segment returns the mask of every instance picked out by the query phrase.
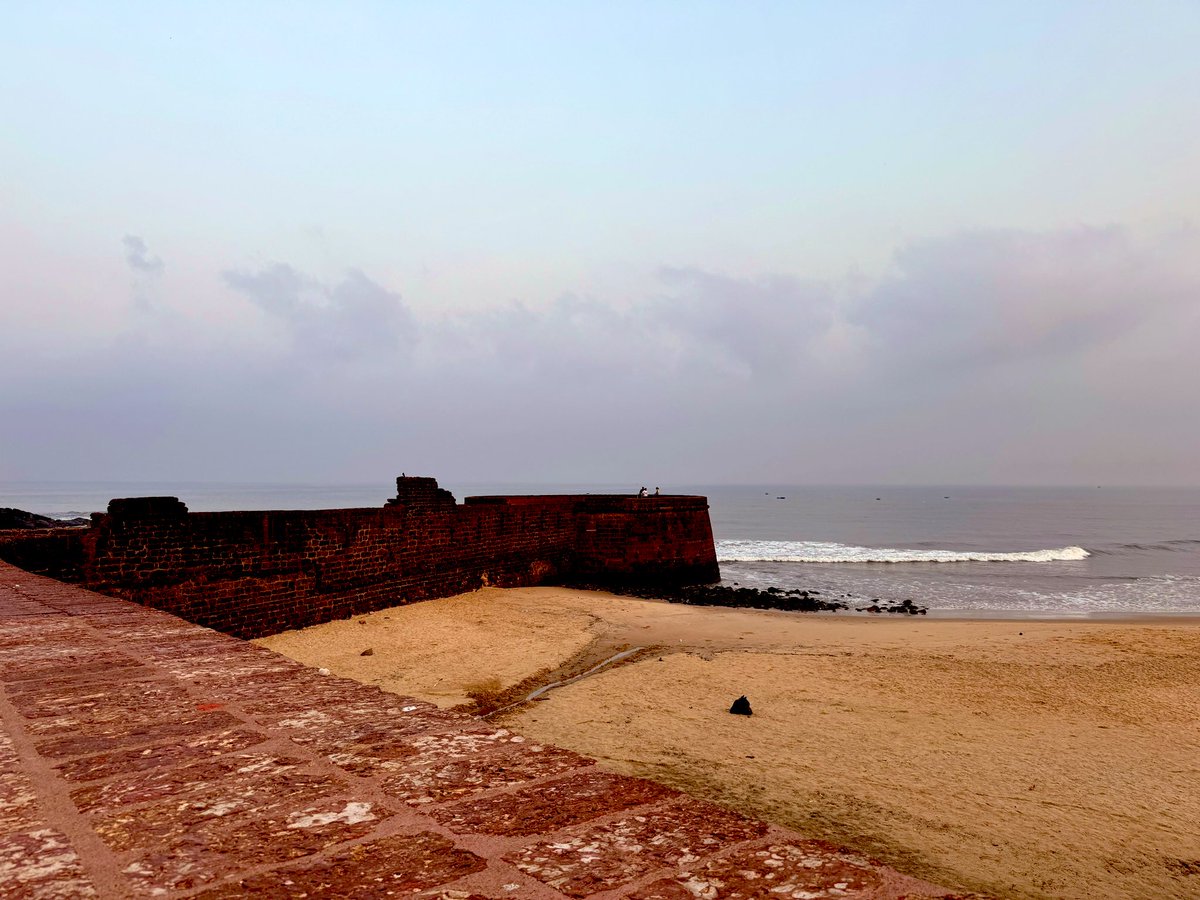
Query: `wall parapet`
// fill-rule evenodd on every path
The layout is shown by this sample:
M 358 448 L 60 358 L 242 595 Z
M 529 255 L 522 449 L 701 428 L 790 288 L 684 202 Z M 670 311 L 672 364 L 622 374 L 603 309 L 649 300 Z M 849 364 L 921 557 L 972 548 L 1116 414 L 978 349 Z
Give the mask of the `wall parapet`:
M 694 496 L 565 495 L 469 497 L 461 504 L 433 478 L 398 477 L 397 494 L 382 507 L 327 510 L 192 512 L 174 497 L 118 498 L 85 529 L 27 540 L 0 541 L 0 559 L 108 594 L 133 600 L 240 637 L 257 637 L 418 600 L 464 592 L 484 585 L 702 583 L 719 580 L 707 499 Z

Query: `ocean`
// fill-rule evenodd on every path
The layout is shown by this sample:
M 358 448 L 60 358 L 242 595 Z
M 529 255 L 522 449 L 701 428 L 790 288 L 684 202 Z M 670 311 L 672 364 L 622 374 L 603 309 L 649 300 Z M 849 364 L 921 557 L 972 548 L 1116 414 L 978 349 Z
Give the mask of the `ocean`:
M 708 495 L 722 574 L 725 582 L 755 587 L 805 588 L 862 605 L 877 600 L 893 603 L 909 598 L 935 616 L 1042 617 L 1099 617 L 1141 615 L 1200 615 L 1200 488 L 1082 488 L 720 486 L 680 485 L 668 491 Z M 119 496 L 171 495 L 181 497 L 193 511 L 232 509 L 283 509 L 381 506 L 390 494 L 389 485 L 302 485 L 155 483 L 0 483 L 0 504 L 58 517 L 85 516 Z M 631 492 L 631 486 L 587 484 L 527 485 L 445 483 L 458 499 L 474 494 L 527 493 Z

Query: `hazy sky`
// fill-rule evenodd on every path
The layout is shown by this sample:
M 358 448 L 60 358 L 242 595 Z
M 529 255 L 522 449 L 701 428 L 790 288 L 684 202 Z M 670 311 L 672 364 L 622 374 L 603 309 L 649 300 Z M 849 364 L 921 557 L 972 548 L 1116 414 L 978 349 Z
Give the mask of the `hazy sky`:
M 685 483 L 1200 483 L 1200 4 L 1181 2 L 527 3 L 11 3 L 0 17 L 0 479 L 386 482 L 402 470 L 462 481 Z

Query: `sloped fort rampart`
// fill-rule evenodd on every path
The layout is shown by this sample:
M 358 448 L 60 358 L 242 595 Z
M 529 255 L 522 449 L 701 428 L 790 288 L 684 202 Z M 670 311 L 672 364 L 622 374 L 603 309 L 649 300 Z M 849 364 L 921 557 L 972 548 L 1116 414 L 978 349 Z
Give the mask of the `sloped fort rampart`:
M 704 583 L 719 579 L 707 500 L 698 496 L 633 497 L 614 495 L 568 495 L 469 497 L 461 505 L 432 478 L 400 477 L 396 497 L 380 508 L 298 511 L 191 513 L 176 497 L 117 499 L 86 528 L 6 535 L 0 542 L 0 557 L 23 568 L 153 607 L 238 637 L 259 637 L 417 600 L 456 594 L 486 585 L 525 586 L 541 584 Z

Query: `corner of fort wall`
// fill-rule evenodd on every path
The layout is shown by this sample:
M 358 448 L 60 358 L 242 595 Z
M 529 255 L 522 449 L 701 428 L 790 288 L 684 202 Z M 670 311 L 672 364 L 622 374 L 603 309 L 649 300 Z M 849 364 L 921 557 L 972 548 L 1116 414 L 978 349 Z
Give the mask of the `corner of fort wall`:
M 287 511 L 191 512 L 175 497 L 118 498 L 85 529 L 60 529 L 21 536 L 0 532 L 0 557 L 23 568 L 167 611 L 192 621 L 242 638 L 258 637 L 419 600 L 470 591 L 484 585 L 702 583 L 719 579 L 707 500 L 698 496 L 563 495 L 470 497 L 461 504 L 433 478 L 400 477 L 396 496 L 380 508 Z

